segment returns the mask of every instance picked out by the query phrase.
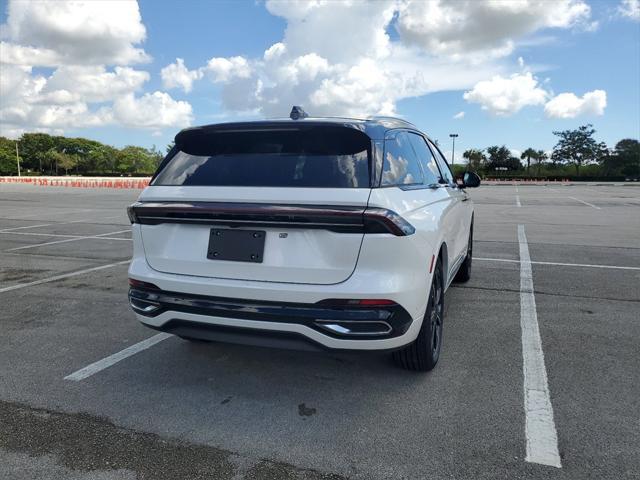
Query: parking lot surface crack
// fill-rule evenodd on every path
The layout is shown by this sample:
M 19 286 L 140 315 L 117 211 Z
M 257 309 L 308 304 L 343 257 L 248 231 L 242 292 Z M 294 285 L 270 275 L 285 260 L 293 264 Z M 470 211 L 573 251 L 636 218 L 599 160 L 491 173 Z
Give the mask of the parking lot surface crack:
M 52 456 L 65 468 L 80 472 L 133 471 L 139 480 L 154 479 L 233 479 L 238 472 L 238 454 L 213 447 L 165 439 L 155 434 L 139 432 L 131 429 L 118 427 L 106 419 L 83 413 L 60 413 L 0 400 L 0 459 L 3 450 L 38 457 Z M 317 480 L 339 480 L 346 477 L 301 468 L 285 463 L 257 458 L 247 460 L 251 467 L 242 472 L 243 478 L 259 480 L 291 478 Z
M 626 302 L 640 303 L 640 299 L 635 299 L 611 297 L 607 297 L 588 295 L 565 294 L 556 292 L 549 292 L 538 290 L 534 290 L 533 294 L 557 297 L 561 297 L 585 299 Z M 451 288 L 490 291 L 514 293 L 519 293 L 520 291 L 516 289 L 502 288 L 471 286 L 466 286 L 452 285 Z

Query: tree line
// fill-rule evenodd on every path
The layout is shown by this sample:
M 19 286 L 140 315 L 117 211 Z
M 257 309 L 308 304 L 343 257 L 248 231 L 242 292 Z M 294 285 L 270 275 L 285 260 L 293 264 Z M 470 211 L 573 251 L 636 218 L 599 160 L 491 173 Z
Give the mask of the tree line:
M 521 176 L 528 177 L 569 176 L 581 177 L 579 176 L 617 178 L 640 178 L 640 141 L 633 139 L 622 139 L 611 149 L 603 142 L 598 142 L 594 137 L 596 131 L 589 123 L 574 130 L 553 131 L 553 134 L 557 136 L 558 140 L 552 151 L 548 152 L 530 147 L 523 151 L 518 159 L 506 146 L 492 146 L 485 149 L 468 149 L 463 154 L 463 158 L 467 160 L 467 165 L 458 167 L 480 172 L 486 176 Z
M 457 172 L 466 169 L 474 170 L 486 176 L 513 176 L 546 177 L 561 176 L 617 178 L 640 178 L 640 141 L 633 139 L 622 139 L 611 149 L 603 142 L 599 142 L 594 138 L 595 130 L 589 123 L 574 130 L 554 131 L 559 140 L 550 153 L 530 147 L 523 151 L 518 159 L 506 146 L 493 145 L 485 149 L 469 149 L 462 153 L 467 165 L 455 165 Z M 0 136 L 0 175 L 17 175 L 16 142 L 23 175 L 147 175 L 152 174 L 165 154 L 154 147 L 150 149 L 137 146 L 127 146 L 121 149 L 89 139 L 49 135 L 45 133 L 25 133 L 16 141 Z
M 84 138 L 70 138 L 62 136 L 54 136 L 44 133 L 25 133 L 16 141 L 0 136 L 0 175 L 15 175 L 18 171 L 16 155 L 16 144 L 22 175 L 62 175 L 149 175 L 153 173 L 165 154 L 154 147 L 150 149 L 137 146 L 126 146 L 120 149 L 97 141 Z

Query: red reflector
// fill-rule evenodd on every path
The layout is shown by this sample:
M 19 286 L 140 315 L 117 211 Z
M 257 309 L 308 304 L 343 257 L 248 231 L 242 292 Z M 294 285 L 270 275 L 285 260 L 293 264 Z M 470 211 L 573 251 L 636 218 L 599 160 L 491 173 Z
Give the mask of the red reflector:
M 392 301 L 385 299 L 363 299 L 358 301 L 358 304 L 361 305 L 373 306 L 375 305 L 377 306 L 392 305 L 396 303 Z
M 346 307 L 353 306 L 357 307 L 360 306 L 366 306 L 370 307 L 375 306 L 381 307 L 386 306 L 392 306 L 397 304 L 394 301 L 386 299 L 329 299 L 318 302 L 318 304 L 327 306 L 331 307 L 346 306 Z
M 432 255 L 432 257 L 430 263 L 429 273 L 432 273 L 434 263 L 435 255 Z
M 134 279 L 130 278 L 128 279 L 129 285 L 130 287 L 135 288 L 152 289 L 157 290 L 161 290 L 157 286 L 151 283 L 141 281 Z

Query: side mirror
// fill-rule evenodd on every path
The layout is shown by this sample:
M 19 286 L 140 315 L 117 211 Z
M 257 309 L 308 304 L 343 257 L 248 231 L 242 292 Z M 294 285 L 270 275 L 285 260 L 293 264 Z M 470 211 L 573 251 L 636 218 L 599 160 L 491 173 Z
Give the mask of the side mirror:
M 468 171 L 464 173 L 463 180 L 463 186 L 466 188 L 474 188 L 479 186 L 481 182 L 481 181 L 480 177 L 474 172 Z

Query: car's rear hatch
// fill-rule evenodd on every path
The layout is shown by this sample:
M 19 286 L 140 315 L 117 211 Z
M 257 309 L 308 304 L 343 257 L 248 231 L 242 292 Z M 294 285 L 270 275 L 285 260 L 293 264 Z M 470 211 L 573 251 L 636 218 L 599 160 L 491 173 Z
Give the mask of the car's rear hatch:
M 335 284 L 348 279 L 356 265 L 363 236 L 363 215 L 370 193 L 369 179 L 371 141 L 363 132 L 344 126 L 304 124 L 297 126 L 266 126 L 258 124 L 240 129 L 205 129 L 182 132 L 176 139 L 176 147 L 133 209 L 140 225 L 145 254 L 150 267 L 168 273 L 227 279 L 314 284 Z

